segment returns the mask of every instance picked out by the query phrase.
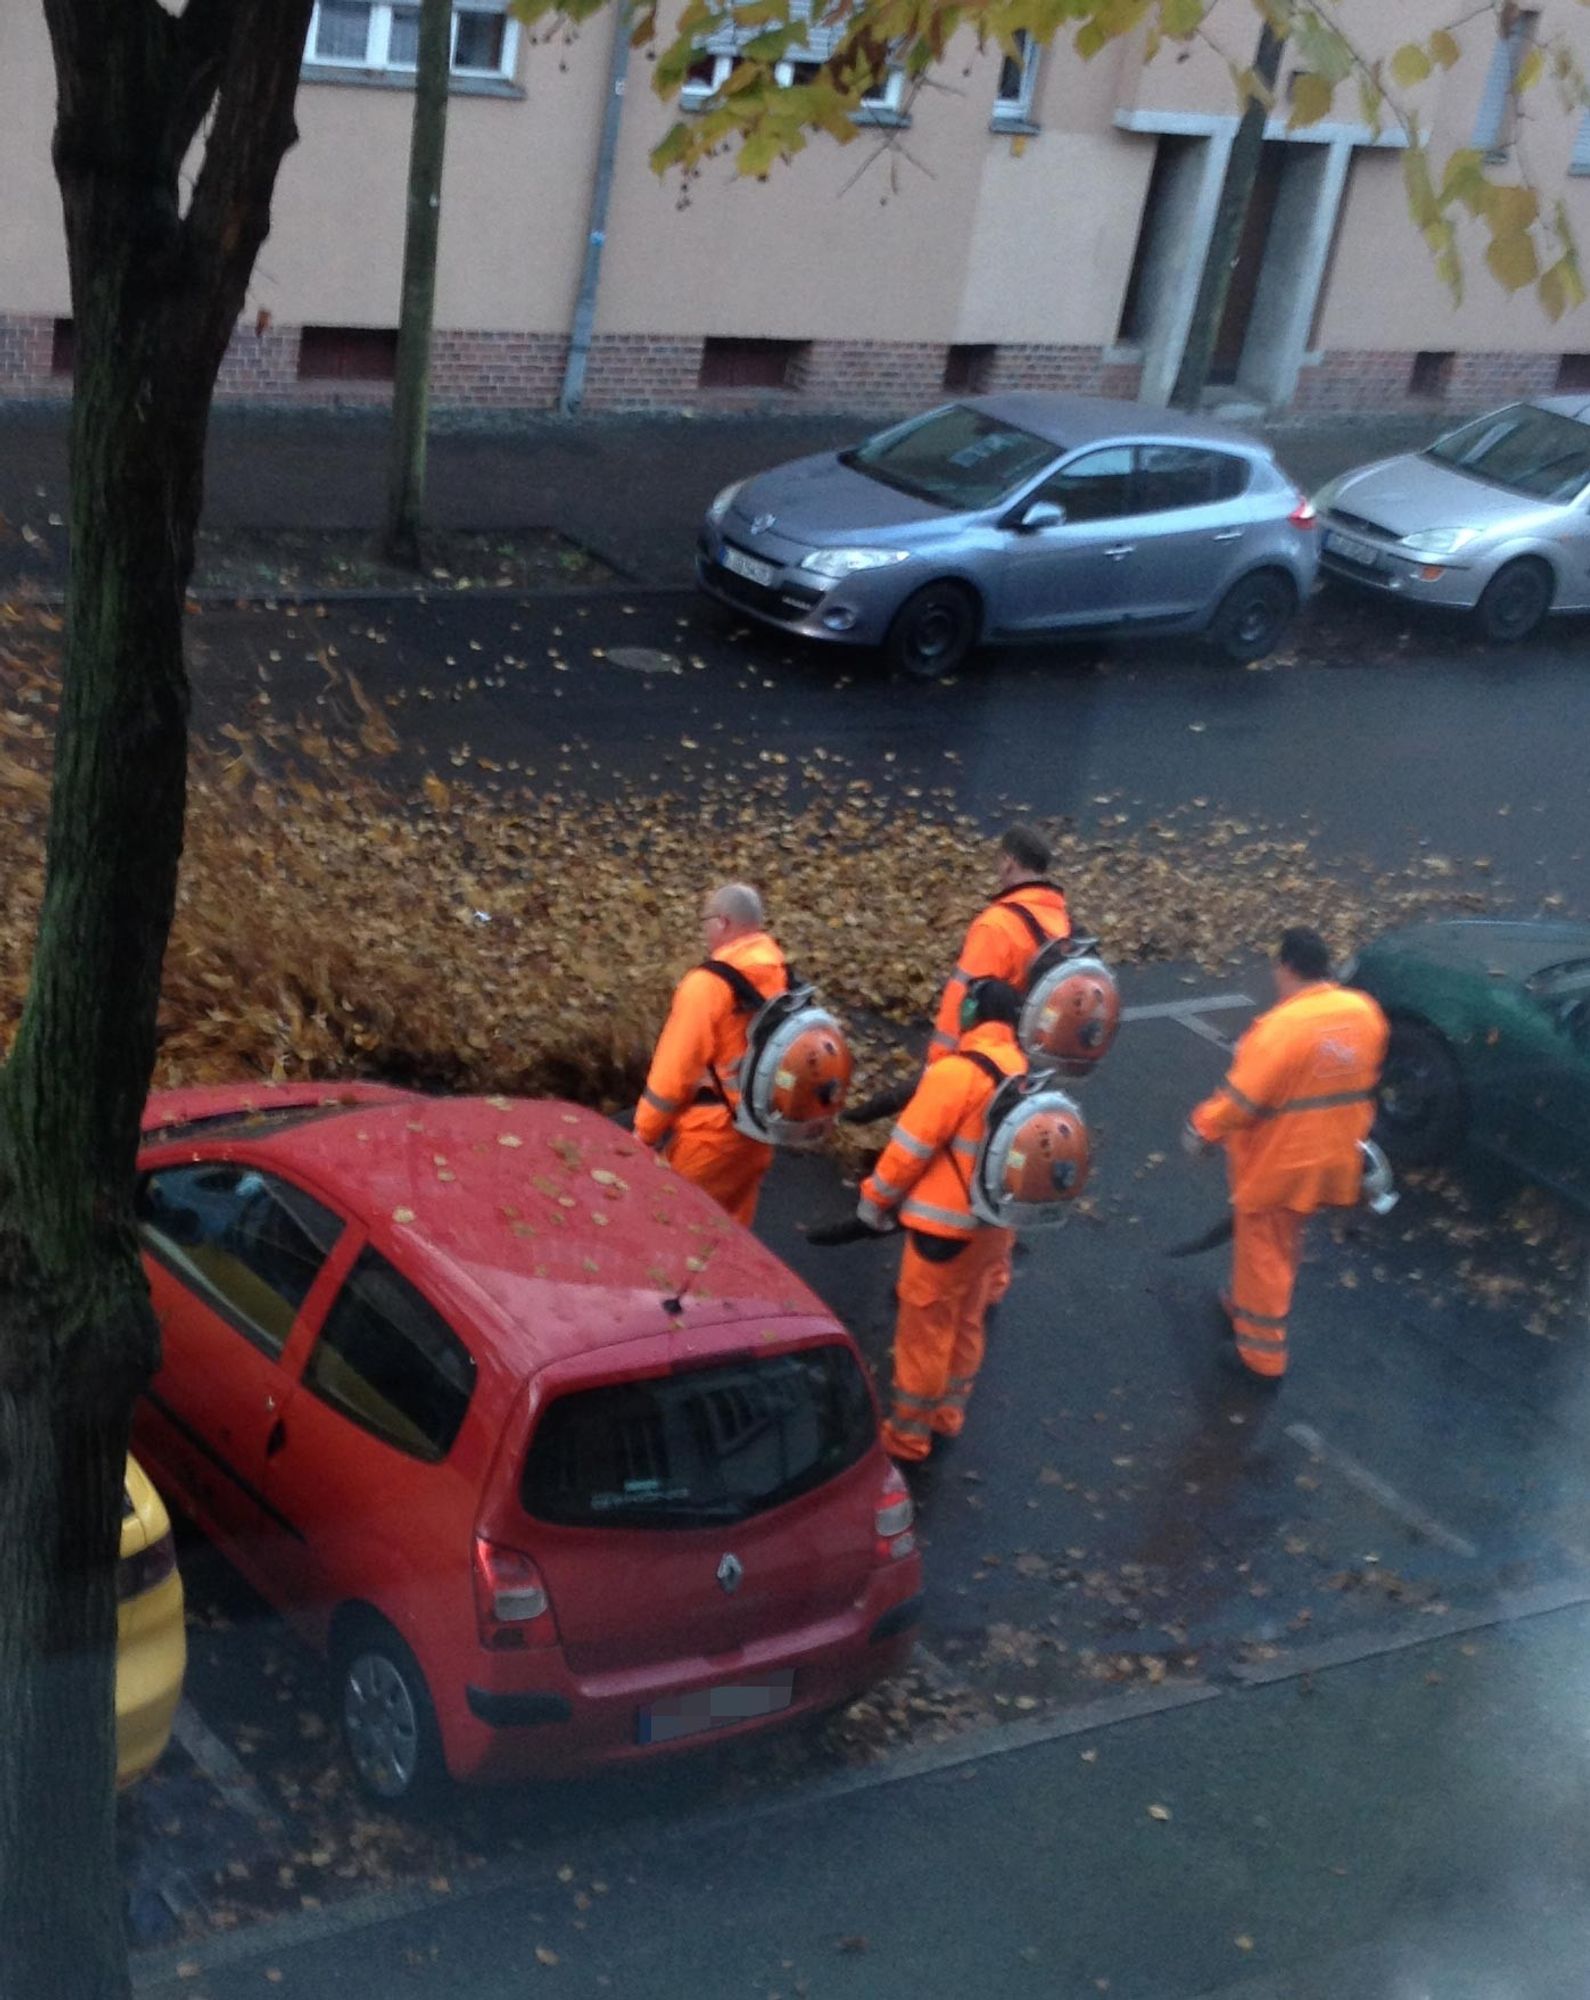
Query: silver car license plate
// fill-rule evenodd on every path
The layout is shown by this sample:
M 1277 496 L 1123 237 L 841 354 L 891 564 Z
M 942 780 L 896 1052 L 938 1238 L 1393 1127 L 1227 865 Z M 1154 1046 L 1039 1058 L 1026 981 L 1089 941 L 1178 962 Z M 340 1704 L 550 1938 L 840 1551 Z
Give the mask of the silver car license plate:
M 1366 567 L 1379 567 L 1383 564 L 1381 552 L 1372 544 L 1336 530 L 1330 530 L 1325 537 L 1325 546 L 1328 551 Z
M 765 588 L 770 588 L 774 583 L 778 574 L 777 566 L 745 554 L 730 545 L 725 545 L 722 552 L 722 563 L 727 570 Z
M 792 1704 L 794 1670 L 777 1671 L 746 1683 L 722 1685 L 678 1696 L 640 1710 L 637 1717 L 637 1740 L 643 1744 L 663 1743 L 781 1712 Z

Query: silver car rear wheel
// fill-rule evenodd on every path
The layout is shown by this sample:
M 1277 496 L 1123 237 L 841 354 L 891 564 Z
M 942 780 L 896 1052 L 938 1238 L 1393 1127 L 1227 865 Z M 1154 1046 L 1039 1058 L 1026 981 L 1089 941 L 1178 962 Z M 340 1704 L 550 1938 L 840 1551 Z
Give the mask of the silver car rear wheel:
M 1520 558 L 1505 565 L 1491 580 L 1480 597 L 1476 612 L 1485 637 L 1495 643 L 1517 643 L 1531 636 L 1543 622 L 1550 608 L 1553 594 L 1553 576 L 1545 563 L 1532 558 Z
M 1289 577 L 1279 571 L 1266 570 L 1247 576 L 1232 586 L 1218 608 L 1208 628 L 1209 641 L 1225 658 L 1238 665 L 1264 659 L 1276 647 L 1296 612 L 1299 593 Z

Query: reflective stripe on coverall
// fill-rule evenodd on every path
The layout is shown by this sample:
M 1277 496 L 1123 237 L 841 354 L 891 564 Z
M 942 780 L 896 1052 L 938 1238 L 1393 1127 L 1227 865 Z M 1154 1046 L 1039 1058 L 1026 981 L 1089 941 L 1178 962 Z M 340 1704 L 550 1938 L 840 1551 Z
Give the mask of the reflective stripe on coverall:
M 1256 1374 L 1279 1378 L 1287 1367 L 1287 1319 L 1301 1248 L 1303 1219 L 1320 1207 L 1355 1205 L 1363 1173 L 1359 1142 L 1368 1136 L 1389 1031 L 1380 1007 L 1366 995 L 1328 982 L 1312 983 L 1257 1018 L 1238 1042 L 1230 1071 L 1219 1089 L 1193 1110 L 1190 1123 L 1204 1140 L 1225 1144 L 1234 1224 L 1232 1289 L 1225 1301 L 1242 1361 Z
M 957 1435 L 984 1350 L 984 1320 L 1013 1232 L 980 1224 L 970 1206 L 969 1181 L 995 1085 L 975 1063 L 946 1061 L 929 1066 L 861 1191 L 860 1213 L 877 1227 L 895 1213 L 908 1230 L 897 1293 L 899 1305 L 893 1349 L 894 1401 L 882 1434 L 886 1449 L 898 1459 L 919 1460 L 929 1456 L 932 1434 Z M 1008 1076 L 1028 1068 L 1011 1027 L 987 1022 L 959 1037 L 959 1050 L 980 1052 Z
M 682 977 L 657 1045 L 635 1117 L 635 1132 L 644 1144 L 661 1150 L 675 1170 L 709 1194 L 739 1223 L 751 1225 L 762 1181 L 772 1158 L 772 1148 L 737 1131 L 732 1113 L 739 1100 L 738 1075 L 746 1052 L 749 1021 L 725 981 L 697 965 Z M 788 973 L 781 949 L 769 934 L 758 931 L 728 943 L 712 956 L 738 969 L 766 999 L 787 989 Z

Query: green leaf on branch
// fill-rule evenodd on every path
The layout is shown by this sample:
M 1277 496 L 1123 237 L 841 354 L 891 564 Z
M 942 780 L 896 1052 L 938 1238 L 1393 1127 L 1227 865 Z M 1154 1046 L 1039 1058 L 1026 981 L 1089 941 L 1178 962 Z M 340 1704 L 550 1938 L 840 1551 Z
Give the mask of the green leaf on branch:
M 1451 70 L 1460 59 L 1461 49 L 1455 37 L 1449 30 L 1443 28 L 1435 31 L 1430 37 L 1428 48 L 1431 59 L 1444 70 Z
M 1475 148 L 1463 148 L 1454 152 L 1448 159 L 1442 181 L 1439 200 L 1443 208 L 1459 202 L 1471 215 L 1479 215 L 1484 209 L 1489 190 L 1482 153 Z
M 1315 124 L 1328 116 L 1333 106 L 1334 88 L 1324 77 L 1312 72 L 1301 71 L 1296 73 L 1292 81 L 1292 98 L 1288 124 L 1289 131 Z
M 1510 230 L 1505 233 L 1494 235 L 1485 252 L 1485 260 L 1494 277 L 1510 293 L 1534 284 L 1539 274 L 1538 258 L 1533 237 L 1524 231 Z
M 1406 43 L 1392 54 L 1390 66 L 1393 79 L 1400 88 L 1410 88 L 1428 78 L 1432 70 L 1431 57 L 1422 46 L 1416 43 Z

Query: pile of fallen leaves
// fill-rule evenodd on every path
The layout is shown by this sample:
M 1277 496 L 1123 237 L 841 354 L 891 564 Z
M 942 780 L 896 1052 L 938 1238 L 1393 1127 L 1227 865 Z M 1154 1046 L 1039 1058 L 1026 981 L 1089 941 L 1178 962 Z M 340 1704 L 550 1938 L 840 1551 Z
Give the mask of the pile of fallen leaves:
M 742 877 L 760 884 L 786 950 L 858 1032 L 861 1088 L 906 1071 L 965 924 L 991 888 L 989 831 L 956 809 L 952 793 L 858 777 L 821 752 L 760 776 L 703 762 L 691 795 L 481 790 L 431 774 L 409 790 L 386 777 L 397 741 L 387 710 L 344 674 L 332 701 L 298 724 L 245 716 L 193 751 L 188 842 L 166 971 L 157 1083 L 365 1075 L 441 1089 L 565 1095 L 609 1109 L 634 1099 L 675 978 L 700 955 L 699 900 L 714 882 Z M 1308 839 L 1275 834 L 1199 803 L 1139 827 L 1106 810 L 1091 831 L 1053 827 L 1072 910 L 1117 963 L 1180 959 L 1215 967 L 1273 938 L 1287 921 L 1320 920 L 1341 947 L 1389 922 L 1440 909 L 1483 907 L 1483 897 L 1418 868 L 1395 880 L 1324 868 Z M 55 690 L 54 635 L 47 614 L 0 613 L 0 1030 L 8 1040 L 21 1011 L 40 884 Z

